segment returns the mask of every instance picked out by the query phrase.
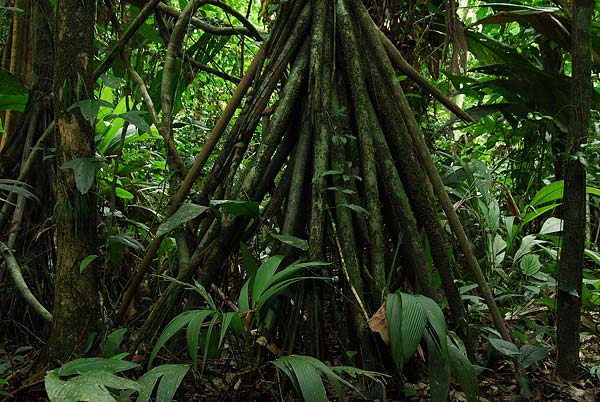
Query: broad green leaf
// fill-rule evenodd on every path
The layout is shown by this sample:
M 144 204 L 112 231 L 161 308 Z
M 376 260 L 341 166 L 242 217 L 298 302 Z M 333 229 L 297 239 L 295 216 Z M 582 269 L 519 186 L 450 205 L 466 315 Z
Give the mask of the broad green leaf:
M 417 297 L 411 294 L 401 293 L 402 303 L 402 322 L 401 327 L 402 331 L 403 357 L 404 361 L 407 361 L 412 358 L 416 352 L 418 346 L 423 337 L 427 320 L 426 314 Z
M 0 68 L 0 82 L 2 83 L 0 86 L 0 110 L 14 110 L 22 112 L 24 111 L 28 100 L 28 91 L 22 82 L 18 78 L 11 74 L 5 68 Z
M 228 329 L 234 317 L 238 317 L 239 319 L 239 313 L 235 312 L 226 312 L 221 315 L 221 332 L 218 346 L 220 350 L 222 345 Z
M 550 217 L 544 222 L 540 231 L 540 234 L 546 234 L 560 232 L 563 230 L 563 220 L 555 217 Z
M 241 289 L 238 301 L 238 305 L 240 310 L 240 312 L 246 312 L 250 310 L 249 289 L 250 280 L 249 280 L 244 283 L 244 284 Z
M 522 240 L 519 248 L 515 254 L 514 259 L 515 262 L 519 261 L 523 256 L 532 252 L 534 246 L 543 242 L 537 239 L 536 239 L 535 235 L 526 235 Z
M 600 265 L 600 254 L 594 251 L 589 249 L 585 249 L 584 252 L 584 254 L 597 264 Z
M 250 201 L 228 200 L 211 200 L 210 203 L 211 206 L 220 206 L 220 208 L 225 210 L 228 213 L 234 216 L 244 216 L 257 217 L 259 214 L 259 206 L 258 202 Z
M 261 295 L 257 300 L 256 303 L 260 309 L 261 308 L 264 307 L 271 298 L 276 296 L 280 294 L 293 284 L 303 280 L 312 279 L 318 280 L 324 278 L 316 277 L 296 277 L 294 278 L 290 278 L 274 284 L 271 284 Z
M 534 197 L 530 204 L 535 207 L 545 203 L 562 199 L 564 186 L 564 181 L 560 180 L 551 183 L 543 187 Z
M 120 390 L 127 390 L 140 391 L 141 387 L 134 381 L 117 376 L 111 372 L 98 370 L 94 371 L 87 371 L 75 377 L 65 381 L 61 380 L 57 370 L 53 370 L 48 372 L 45 379 L 45 386 L 49 399 L 53 402 L 92 401 L 97 402 L 117 402 L 109 390 L 109 389 Z
M 252 290 L 252 298 L 253 302 L 257 301 L 270 284 L 272 280 L 273 276 L 275 272 L 278 268 L 285 257 L 286 256 L 280 255 L 276 255 L 268 258 L 265 262 L 261 264 L 255 276 L 253 285 Z
M 101 106 L 111 108 L 114 106 L 111 103 L 101 99 L 89 99 L 85 100 L 79 101 L 70 106 L 67 110 L 71 110 L 78 107 L 82 115 L 90 124 L 93 127 L 96 119 L 98 115 L 99 110 Z
M 521 226 L 524 225 L 529 222 L 538 217 L 562 204 L 557 203 L 553 203 L 555 204 L 552 204 L 537 208 L 530 212 L 525 215 L 521 224 Z
M 294 247 L 304 251 L 307 251 L 309 247 L 308 245 L 308 241 L 297 237 L 293 236 L 278 234 L 274 232 L 270 232 L 270 236 L 283 243 Z
M 542 265 L 537 254 L 528 254 L 523 257 L 520 262 L 520 268 L 522 273 L 527 276 L 531 276 L 534 275 L 540 271 L 542 267 Z
M 150 126 L 142 117 L 148 113 L 144 111 L 140 111 L 134 110 L 123 113 L 107 115 L 104 119 L 107 120 L 111 120 L 115 118 L 120 118 L 124 120 L 130 124 L 134 126 L 139 130 L 147 133 L 152 134 Z
M 67 363 L 58 369 L 55 370 L 58 376 L 63 377 L 86 373 L 92 371 L 105 371 L 115 373 L 125 371 L 137 367 L 137 364 L 131 362 L 100 358 L 82 358 Z
M 130 200 L 134 198 L 134 195 L 128 191 L 120 187 L 117 187 L 115 190 L 115 195 L 120 198 Z
M 164 345 L 169 340 L 190 322 L 197 315 L 199 311 L 206 311 L 204 310 L 192 310 L 184 312 L 171 320 L 157 341 L 150 355 L 148 363 L 148 367 L 151 367 L 152 363 L 158 352 Z
M 214 327 L 217 322 L 219 318 L 219 315 L 215 314 L 210 322 L 209 326 L 206 333 L 206 338 L 204 347 L 203 358 L 203 364 L 202 369 L 204 369 L 204 365 L 209 355 L 210 349 L 211 344 L 214 339 L 216 339 L 214 331 Z M 219 349 L 218 347 L 217 345 L 217 349 Z
M 478 386 L 477 375 L 473 365 L 462 351 L 450 341 L 448 337 L 448 344 L 449 360 L 451 367 L 453 373 L 464 392 L 467 400 L 467 402 L 474 402 L 478 401 L 479 385 Z
M 405 362 L 403 352 L 403 341 L 402 337 L 403 333 L 402 329 L 403 323 L 402 311 L 403 313 L 402 303 L 403 301 L 400 295 L 393 293 L 388 294 L 386 305 L 386 317 L 390 339 L 390 346 L 392 357 L 398 371 L 401 372 Z
M 156 234 L 158 236 L 162 236 L 170 232 L 179 226 L 195 218 L 206 211 L 208 207 L 191 203 L 186 203 L 181 206 L 175 213 L 164 221 L 159 227 Z
M 81 194 L 86 194 L 92 186 L 94 182 L 96 174 L 96 170 L 100 167 L 106 165 L 106 164 L 103 160 L 96 157 L 89 158 L 78 158 L 64 163 L 61 167 L 61 169 L 72 169 L 74 173 L 75 183 L 77 188 Z
M 422 307 L 427 317 L 427 321 L 433 331 L 432 336 L 436 336 L 443 359 L 447 359 L 447 339 L 445 318 L 443 312 L 437 303 L 433 300 L 427 297 L 420 295 L 416 295 L 414 296 Z
M 96 259 L 98 258 L 98 255 L 89 255 L 85 257 L 80 264 L 80 273 L 84 271 L 86 267 L 90 264 Z
M 533 345 L 526 344 L 520 347 L 521 354 L 518 358 L 520 365 L 526 368 L 546 358 L 548 350 L 547 348 Z
M 151 396 L 157 382 L 160 380 L 156 396 L 156 402 L 171 402 L 181 382 L 189 370 L 190 365 L 180 364 L 166 364 L 154 368 L 143 375 L 138 381 L 141 388 L 140 395 L 135 402 L 146 402 L 150 401 Z
M 517 356 L 521 355 L 522 353 L 514 343 L 497 338 L 488 338 L 491 345 L 497 350 L 503 354 L 510 357 Z
M 127 328 L 120 328 L 113 331 L 108 335 L 106 340 L 102 343 L 102 357 L 106 358 L 110 358 L 115 356 L 118 352 L 120 346 L 124 337 L 128 330 Z

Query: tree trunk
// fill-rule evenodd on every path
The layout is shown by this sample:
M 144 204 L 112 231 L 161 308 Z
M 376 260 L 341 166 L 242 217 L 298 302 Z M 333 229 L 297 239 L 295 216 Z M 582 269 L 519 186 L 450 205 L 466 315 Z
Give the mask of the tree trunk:
M 571 109 L 567 148 L 569 157 L 565 168 L 563 241 L 560 258 L 558 277 L 557 310 L 558 319 L 557 324 L 557 374 L 564 379 L 574 379 L 578 373 L 577 366 L 579 362 L 579 334 L 582 282 L 584 258 L 586 173 L 584 167 L 577 156 L 587 135 L 590 122 L 591 88 L 591 21 L 594 1 L 590 0 L 577 0 L 573 2 L 572 33 L 572 52 Z
M 88 335 L 97 328 L 98 310 L 93 266 L 89 266 L 80 274 L 80 264 L 85 257 L 96 252 L 96 202 L 92 189 L 83 195 L 76 187 L 73 170 L 59 168 L 66 162 L 80 158 L 94 157 L 94 137 L 92 127 L 82 116 L 78 108 L 69 110 L 70 106 L 80 100 L 93 98 L 92 66 L 94 37 L 93 30 L 96 3 L 86 0 L 59 0 L 56 7 L 55 36 L 55 69 L 54 78 L 55 112 L 57 125 L 56 148 L 58 166 L 56 184 L 56 205 L 55 209 L 57 258 L 55 281 L 55 289 L 53 333 L 50 343 L 50 355 L 60 361 L 64 361 L 82 353 Z

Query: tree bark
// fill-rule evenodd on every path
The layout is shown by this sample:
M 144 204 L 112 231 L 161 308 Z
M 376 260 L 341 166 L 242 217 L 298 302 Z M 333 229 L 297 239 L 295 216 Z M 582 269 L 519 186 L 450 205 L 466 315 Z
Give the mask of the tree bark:
M 579 353 L 579 335 L 582 281 L 584 260 L 586 172 L 578 157 L 581 147 L 587 135 L 590 123 L 591 89 L 591 22 L 594 2 L 590 0 L 575 0 L 573 4 L 572 31 L 572 57 L 571 108 L 569 130 L 567 138 L 567 151 L 568 158 L 565 168 L 563 240 L 559 264 L 557 302 L 557 374 L 564 380 L 574 379 L 578 375 Z
M 55 276 L 55 288 L 53 333 L 50 342 L 50 355 L 61 363 L 83 353 L 87 336 L 97 329 L 98 306 L 93 265 L 80 272 L 80 264 L 85 257 L 96 253 L 96 202 L 93 189 L 83 195 L 76 187 L 73 169 L 57 169 L 55 206 L 57 260 Z M 56 139 L 57 162 L 59 167 L 66 162 L 79 158 L 89 158 L 94 156 L 94 130 L 77 109 L 68 110 L 75 102 L 93 97 L 92 63 L 94 39 L 92 27 L 95 21 L 95 2 L 84 0 L 58 0 L 55 12 L 55 67 L 54 76 L 55 114 L 57 126 Z

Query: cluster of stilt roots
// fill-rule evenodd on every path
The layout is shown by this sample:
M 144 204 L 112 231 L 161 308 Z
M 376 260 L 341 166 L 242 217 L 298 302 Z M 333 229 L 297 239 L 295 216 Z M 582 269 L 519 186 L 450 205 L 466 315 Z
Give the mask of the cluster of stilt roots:
M 225 140 L 201 190 L 192 197 L 195 203 L 205 205 L 212 199 L 228 199 L 259 202 L 261 206 L 261 218 L 210 213 L 197 222 L 198 244 L 188 260 L 180 259 L 178 280 L 189 281 L 196 275 L 205 286 L 218 283 L 228 292 L 229 271 L 225 268 L 228 257 L 239 250 L 240 242 L 249 240 L 261 229 L 267 227 L 282 234 L 308 240 L 308 251 L 281 244 L 272 251 L 317 261 L 328 261 L 332 264 L 311 274 L 338 279 L 326 281 L 306 281 L 293 297 L 294 303 L 279 305 L 287 314 L 280 314 L 264 328 L 288 352 L 302 352 L 324 357 L 325 331 L 332 325 L 345 347 L 360 348 L 366 363 L 375 356 L 367 320 L 380 306 L 385 292 L 401 288 L 439 300 L 442 295 L 432 283 L 432 268 L 438 271 L 450 312 L 450 322 L 460 330 L 465 313 L 455 282 L 458 273 L 453 255 L 460 256 L 478 284 L 497 326 L 501 321 L 490 293 L 433 163 L 422 134 L 399 83 L 397 68 L 420 82 L 425 81 L 404 64 L 400 55 L 378 29 L 360 0 L 312 1 L 298 0 L 282 5 L 272 33 L 252 64 L 259 67 L 252 78 L 252 88 L 240 114 Z M 182 296 L 182 286 L 172 283 L 154 308 L 141 333 L 141 339 L 150 340 L 172 315 Z M 451 239 L 441 222 L 435 202 L 442 206 L 458 246 L 451 250 Z M 465 120 L 469 117 L 440 96 L 441 100 Z M 251 144 L 259 144 L 251 158 L 248 149 Z M 428 260 L 423 244 L 428 244 L 432 264 Z

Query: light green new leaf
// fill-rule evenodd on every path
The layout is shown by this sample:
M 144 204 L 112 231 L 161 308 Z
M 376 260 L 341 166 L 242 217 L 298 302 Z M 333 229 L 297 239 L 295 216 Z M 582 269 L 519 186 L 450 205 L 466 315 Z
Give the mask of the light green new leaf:
M 156 234 L 158 236 L 162 236 L 168 233 L 176 228 L 181 225 L 195 218 L 206 211 L 208 207 L 191 203 L 186 203 L 181 206 L 176 212 L 162 223 L 159 227 Z
M 550 217 L 544 222 L 540 231 L 540 234 L 546 234 L 559 232 L 563 230 L 563 220 L 555 217 Z

